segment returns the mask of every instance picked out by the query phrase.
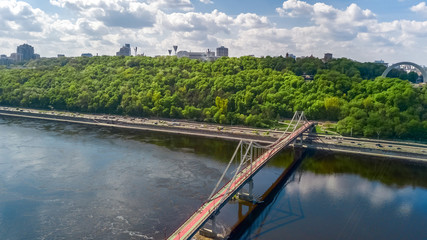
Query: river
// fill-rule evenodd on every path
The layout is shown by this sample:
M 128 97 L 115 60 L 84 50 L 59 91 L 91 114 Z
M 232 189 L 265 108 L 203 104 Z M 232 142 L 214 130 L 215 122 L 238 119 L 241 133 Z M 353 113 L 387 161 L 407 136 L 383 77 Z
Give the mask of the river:
M 206 200 L 222 173 L 237 143 L 203 138 L 135 131 L 51 122 L 8 118 L 0 118 L 0 239 L 163 239 L 171 233 Z M 326 152 L 313 152 L 309 151 L 295 172 L 277 194 L 274 200 L 248 228 L 241 239 L 427 239 L 427 166 Z M 254 177 L 254 194 L 260 196 L 279 177 L 294 157 L 294 149 L 285 149 Z M 217 219 L 218 229 L 225 232 L 238 221 L 238 203 L 230 203 L 223 208 Z

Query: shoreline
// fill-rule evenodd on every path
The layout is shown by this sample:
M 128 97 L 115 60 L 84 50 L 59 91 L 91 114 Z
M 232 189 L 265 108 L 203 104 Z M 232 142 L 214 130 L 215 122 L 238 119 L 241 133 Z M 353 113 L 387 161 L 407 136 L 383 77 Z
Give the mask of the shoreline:
M 27 112 L 22 112 L 6 110 L 0 108 L 0 116 L 23 118 L 70 123 L 79 124 L 90 125 L 102 127 L 110 127 L 143 131 L 152 131 L 173 134 L 183 134 L 187 135 L 232 140 L 238 141 L 243 138 L 248 140 L 257 141 L 263 143 L 273 143 L 277 138 L 267 136 L 253 135 L 242 133 L 231 133 L 226 131 L 220 130 L 217 132 L 213 131 L 208 128 L 197 128 L 191 129 L 189 128 L 163 124 L 147 122 L 147 119 L 145 122 L 139 123 L 126 122 L 115 119 L 109 119 L 89 118 L 88 115 L 71 116 L 63 115 L 51 115 L 43 113 Z
M 143 131 L 150 131 L 167 133 L 172 134 L 179 134 L 236 141 L 243 139 L 267 144 L 273 142 L 283 134 L 283 131 L 253 128 L 241 126 L 233 126 L 184 121 L 152 119 L 109 115 L 102 114 L 102 115 L 41 110 L 21 108 L 0 107 L 0 116 L 20 118 L 25 118 L 69 123 L 90 125 L 102 127 L 110 127 Z M 301 146 L 305 148 L 316 149 L 324 151 L 341 152 L 387 158 L 391 160 L 401 160 L 422 163 L 427 163 L 427 144 L 391 141 L 387 140 L 380 140 L 361 138 L 355 138 L 330 135 L 311 134 L 304 134 L 304 142 Z

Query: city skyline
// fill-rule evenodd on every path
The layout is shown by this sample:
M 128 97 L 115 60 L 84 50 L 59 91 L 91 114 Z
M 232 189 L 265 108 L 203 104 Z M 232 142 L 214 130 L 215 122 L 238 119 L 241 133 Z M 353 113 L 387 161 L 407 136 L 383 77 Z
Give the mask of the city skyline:
M 370 62 L 381 59 L 389 63 L 404 61 L 412 61 L 422 65 L 427 65 L 427 49 L 423 44 L 427 39 L 427 5 L 425 1 L 402 0 L 388 1 L 386 7 L 379 2 L 363 0 L 357 2 L 344 0 L 306 1 L 291 0 L 283 1 L 271 0 L 261 1 L 190 0 L 134 1 L 113 0 L 103 1 L 61 0 L 35 1 L 0 0 L 0 21 L 6 23 L 0 29 L 0 53 L 9 55 L 15 51 L 17 45 L 27 43 L 33 46 L 44 57 L 53 57 L 60 53 L 69 56 L 79 56 L 84 52 L 102 55 L 115 55 L 119 47 L 127 43 L 149 56 L 166 55 L 171 46 L 176 45 L 189 50 L 200 51 L 225 45 L 230 49 L 229 56 L 238 57 L 243 55 L 272 56 L 284 55 L 288 52 L 300 56 L 313 55 L 320 58 L 327 52 L 333 52 L 335 57 L 345 57 L 364 62 Z

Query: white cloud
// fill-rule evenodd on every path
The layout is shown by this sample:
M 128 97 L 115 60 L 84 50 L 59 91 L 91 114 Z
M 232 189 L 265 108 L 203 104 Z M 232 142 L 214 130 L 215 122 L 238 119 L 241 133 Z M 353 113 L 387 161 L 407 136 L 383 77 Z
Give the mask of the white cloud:
M 295 0 L 289 0 L 284 2 L 282 7 L 275 10 L 282 16 L 293 17 L 306 17 L 311 18 L 312 21 L 319 25 L 326 24 L 343 25 L 348 24 L 361 25 L 365 22 L 375 19 L 375 15 L 369 10 L 362 10 L 359 6 L 354 3 L 350 5 L 344 10 L 340 10 L 333 7 L 333 6 L 322 3 L 316 3 L 311 5 L 303 1 Z
M 344 56 L 361 61 L 372 61 L 380 58 L 389 61 L 397 61 L 403 59 L 427 64 L 422 56 L 427 55 L 427 46 L 423 46 L 427 36 L 427 21 L 398 20 L 382 23 L 371 10 L 361 8 L 355 3 L 341 9 L 324 3 L 312 3 L 296 0 L 286 0 L 276 11 L 283 17 L 279 18 L 271 18 L 254 13 L 242 13 L 234 16 L 218 10 L 203 13 L 195 10 L 190 0 L 75 0 L 49 0 L 52 5 L 62 8 L 69 13 L 70 17 L 49 14 L 23 1 L 13 0 L 0 0 L 0 21 L 4 23 L 0 25 L 0 52 L 13 51 L 16 47 L 13 43 L 20 43 L 24 40 L 35 47 L 36 51 L 45 56 L 54 56 L 58 53 L 64 53 L 68 56 L 79 55 L 83 52 L 88 52 L 112 55 L 125 43 L 129 43 L 149 55 L 166 54 L 172 45 L 178 44 L 181 50 L 199 51 L 224 45 L 229 48 L 230 55 L 235 56 L 253 54 L 257 56 L 274 55 L 284 55 L 287 51 L 298 56 L 311 54 L 321 57 L 324 52 L 333 52 L 336 57 Z M 423 2 L 410 9 L 419 12 L 427 6 Z M 289 20 L 294 23 L 292 27 L 282 27 Z
M 208 33 L 212 34 L 222 32 L 229 33 L 230 29 L 229 26 L 233 23 L 233 19 L 225 14 L 216 10 L 215 10 L 210 13 L 197 13 L 195 12 L 181 13 L 163 14 L 163 18 L 159 27 L 164 27 L 170 30 L 180 32 L 189 32 L 198 31 L 202 33 Z
M 295 0 L 289 0 L 284 2 L 281 8 L 276 8 L 276 11 L 282 16 L 284 16 L 295 17 L 308 15 L 312 13 L 313 9 L 312 5 L 309 4 L 303 1 Z
M 67 8 L 75 11 L 81 17 L 92 18 L 102 22 L 107 26 L 112 27 L 135 28 L 150 27 L 154 25 L 157 11 L 160 5 L 165 2 L 159 1 L 152 5 L 134 1 L 112 0 L 104 1 L 96 0 L 92 1 L 72 0 L 50 0 L 51 4 L 64 8 Z
M 281 15 L 285 21 L 290 18 L 298 19 L 298 21 L 302 23 L 300 27 L 291 28 L 295 45 L 294 51 L 298 54 L 302 53 L 307 55 L 313 53 L 318 56 L 322 56 L 322 52 L 332 51 L 337 56 L 343 56 L 353 58 L 360 61 L 372 61 L 376 58 L 389 59 L 396 61 L 403 58 L 426 63 L 419 53 L 420 51 L 427 55 L 427 49 L 424 45 L 426 34 L 425 26 L 427 22 L 412 21 L 406 20 L 397 20 L 389 22 L 380 22 L 375 14 L 368 9 L 362 9 L 356 4 L 350 4 L 347 8 L 341 9 L 335 8 L 334 6 L 321 3 L 310 4 L 306 2 L 297 0 L 289 0 L 283 2 L 282 6 L 275 10 Z M 416 9 L 422 9 L 426 4 L 419 4 Z
M 190 11 L 194 10 L 194 8 L 190 0 L 149 0 L 150 5 L 152 5 L 159 9 L 165 10 L 182 11 Z
M 205 4 L 213 4 L 213 1 L 209 0 L 201 0 L 199 1 Z
M 29 4 L 24 2 L 12 0 L 7 1 L 3 0 L 0 3 L 0 22 L 5 23 L 0 25 L 0 30 L 26 32 L 42 32 L 45 25 L 49 23 L 49 16 L 39 9 L 32 8 Z
M 66 8 L 78 11 L 82 11 L 89 8 L 96 8 L 109 9 L 120 10 L 132 5 L 148 5 L 152 6 L 157 9 L 166 9 L 181 10 L 185 10 L 189 11 L 193 9 L 193 6 L 190 0 L 150 0 L 146 1 L 147 3 L 135 0 L 89 0 L 91 1 L 83 0 L 50 0 L 51 4 L 59 7 Z
M 235 25 L 240 26 L 238 27 L 253 28 L 258 28 L 267 27 L 271 26 L 271 24 L 267 17 L 263 16 L 261 17 L 256 14 L 250 13 L 242 13 L 237 16 L 235 20 Z
M 304 48 L 308 50 L 315 49 L 319 47 L 325 49 L 326 42 L 330 42 L 334 44 L 334 48 L 338 48 L 348 46 L 348 42 L 356 40 L 360 35 L 360 34 L 368 32 L 369 26 L 375 25 L 377 22 L 375 15 L 369 10 L 363 10 L 358 5 L 354 4 L 349 5 L 346 9 L 342 10 L 333 7 L 333 6 L 322 3 L 308 4 L 307 2 L 296 0 L 289 0 L 284 2 L 281 8 L 277 8 L 276 10 L 282 17 L 299 18 L 305 18 L 312 22 L 312 26 L 306 27 L 294 28 L 294 30 L 305 32 L 305 33 L 310 35 L 300 36 L 299 40 L 304 43 L 298 43 L 296 38 L 295 40 L 300 49 Z M 309 41 L 305 41 L 307 38 Z
M 420 2 L 420 3 L 416 5 L 411 7 L 410 10 L 414 12 L 423 14 L 427 15 L 427 6 L 425 2 Z

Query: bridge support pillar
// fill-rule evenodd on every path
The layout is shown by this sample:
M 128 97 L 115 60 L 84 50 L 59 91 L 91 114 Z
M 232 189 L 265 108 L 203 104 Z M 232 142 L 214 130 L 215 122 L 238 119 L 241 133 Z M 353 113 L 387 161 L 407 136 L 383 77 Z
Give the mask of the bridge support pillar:
M 294 147 L 297 146 L 302 146 L 303 144 L 303 134 L 302 134 L 298 136 L 292 143 Z
M 253 179 L 251 178 L 252 179 L 248 182 L 249 186 L 249 193 L 248 191 L 249 197 L 252 201 L 253 199 Z
M 211 225 L 212 223 L 211 231 L 212 229 L 212 234 L 216 236 L 216 223 L 215 219 L 216 221 L 216 216 L 214 215 L 211 219 Z
M 248 186 L 248 193 L 243 193 L 242 189 L 238 194 L 238 198 L 241 200 L 249 202 L 253 202 L 254 201 L 253 192 L 253 187 L 254 183 L 252 178 L 247 182 Z
M 210 220 L 211 224 L 211 228 L 209 229 L 205 227 L 200 229 L 199 232 L 200 235 L 207 238 L 212 239 L 217 239 L 218 235 L 216 229 L 216 216 L 215 214 L 211 216 Z

